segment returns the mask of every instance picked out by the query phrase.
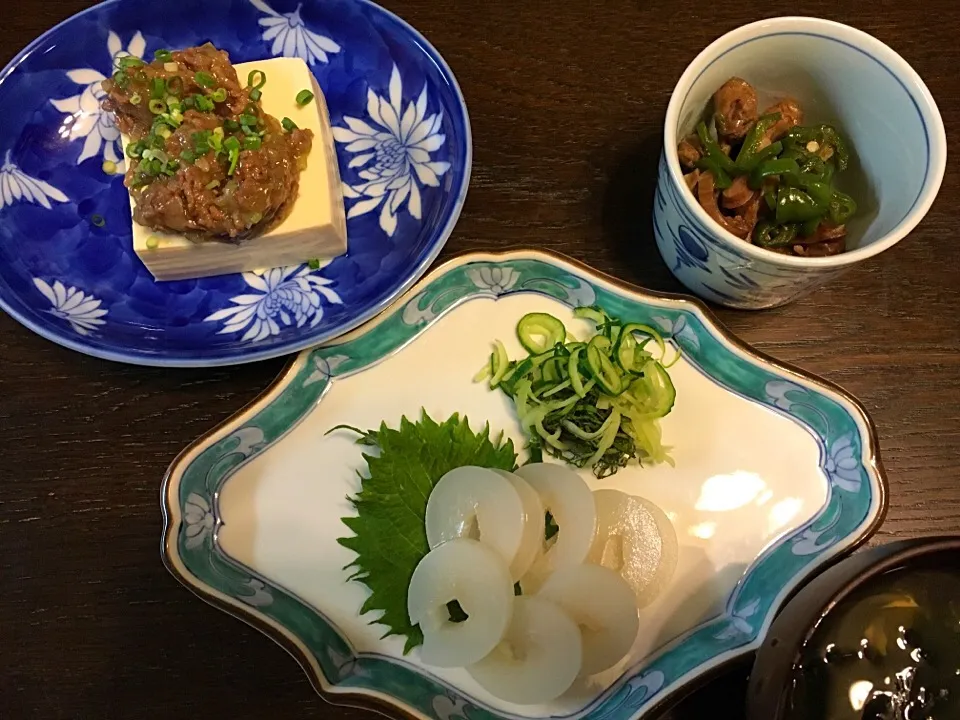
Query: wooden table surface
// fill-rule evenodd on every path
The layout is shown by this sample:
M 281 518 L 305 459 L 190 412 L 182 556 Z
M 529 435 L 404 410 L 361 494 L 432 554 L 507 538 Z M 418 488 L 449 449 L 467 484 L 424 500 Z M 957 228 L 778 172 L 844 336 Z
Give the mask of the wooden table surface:
M 143 369 L 88 358 L 47 342 L 0 313 L 0 718 L 358 718 L 371 713 L 331 707 L 317 697 L 294 661 L 272 641 L 196 599 L 170 576 L 160 563 L 160 479 L 179 449 L 250 401 L 285 365 L 282 359 L 234 368 L 193 370 Z M 461 219 L 444 253 L 526 246 L 552 248 L 651 289 L 680 290 L 655 250 L 650 215 L 665 108 L 675 82 L 689 61 L 716 36 L 759 17 L 802 12 L 854 24 L 892 46 L 921 74 L 938 102 L 950 140 L 950 153 L 960 156 L 955 130 L 960 122 L 960 5 L 953 0 L 886 1 L 728 3 L 660 0 L 605 0 L 549 3 L 538 0 L 384 0 L 384 4 L 421 30 L 453 67 L 469 105 L 475 143 L 472 187 Z M 873 542 L 960 530 L 960 320 L 959 173 L 949 165 L 939 198 L 924 222 L 903 242 L 827 287 L 786 308 L 756 313 L 718 310 L 719 317 L 741 338 L 776 357 L 836 381 L 862 400 L 876 422 L 891 490 L 889 516 Z M 4 5 L 0 64 L 42 31 L 91 4 L 88 0 L 24 0 Z M 674 719 L 739 718 L 747 667 L 703 688 L 663 716 Z

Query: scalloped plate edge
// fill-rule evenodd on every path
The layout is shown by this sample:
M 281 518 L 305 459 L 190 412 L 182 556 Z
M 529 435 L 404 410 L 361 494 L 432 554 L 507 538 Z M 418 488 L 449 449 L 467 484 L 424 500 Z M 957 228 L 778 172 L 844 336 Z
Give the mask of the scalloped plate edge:
M 205 450 L 232 435 L 245 424 L 246 420 L 271 404 L 308 365 L 315 349 L 331 350 L 362 337 L 404 309 L 427 286 L 461 266 L 477 263 L 501 263 L 520 260 L 536 260 L 568 272 L 574 277 L 585 276 L 604 290 L 644 303 L 691 312 L 730 349 L 782 375 L 803 381 L 847 404 L 863 426 L 867 444 L 861 451 L 875 491 L 862 525 L 814 557 L 795 574 L 774 599 L 753 640 L 705 661 L 645 698 L 630 718 L 639 718 L 675 702 L 699 685 L 758 648 L 780 606 L 813 576 L 866 542 L 882 524 L 888 505 L 888 484 L 880 457 L 875 425 L 860 402 L 837 384 L 766 355 L 735 337 L 700 300 L 687 296 L 641 289 L 558 253 L 536 250 L 516 250 L 496 253 L 477 252 L 460 254 L 441 264 L 394 301 L 391 308 L 365 324 L 321 346 L 300 352 L 267 388 L 248 405 L 185 448 L 171 464 L 163 480 L 161 494 L 164 523 L 161 546 L 162 561 L 169 571 L 198 597 L 266 634 L 290 653 L 307 674 L 316 691 L 328 702 L 427 720 L 433 719 L 390 695 L 368 688 L 342 687 L 328 679 L 312 651 L 298 637 L 273 619 L 202 581 L 187 568 L 176 547 L 183 519 L 176 495 L 185 469 Z M 614 693 L 630 689 L 631 679 L 643 683 L 647 673 L 627 674 L 574 717 L 581 717 L 597 709 L 597 703 L 611 700 Z M 433 711 L 444 720 L 466 716 L 463 709 L 455 706 L 450 712 Z M 687 633 L 645 660 L 647 664 L 683 640 Z M 790 537 L 779 540 L 754 560 L 751 568 Z M 428 320 L 426 327 L 443 317 L 456 302 Z M 391 352 L 396 352 L 420 334 L 424 328 Z M 295 422 L 269 445 L 275 444 L 299 421 Z M 826 511 L 826 505 L 808 525 L 812 525 Z M 731 596 L 731 602 L 738 596 L 743 579 Z

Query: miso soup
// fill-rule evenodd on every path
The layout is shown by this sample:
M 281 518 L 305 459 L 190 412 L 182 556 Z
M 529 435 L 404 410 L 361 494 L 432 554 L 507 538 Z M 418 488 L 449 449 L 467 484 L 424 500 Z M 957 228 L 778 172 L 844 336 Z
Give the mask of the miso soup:
M 960 720 L 960 569 L 930 569 L 895 569 L 873 579 L 840 602 L 821 623 L 801 652 L 801 661 L 795 669 L 785 716 L 786 720 Z

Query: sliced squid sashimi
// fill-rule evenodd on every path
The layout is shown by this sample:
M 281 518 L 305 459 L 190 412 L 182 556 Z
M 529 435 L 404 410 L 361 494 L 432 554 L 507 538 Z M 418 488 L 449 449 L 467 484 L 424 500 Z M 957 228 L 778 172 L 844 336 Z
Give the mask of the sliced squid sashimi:
M 520 548 L 525 528 L 525 507 L 518 492 L 509 480 L 487 468 L 463 466 L 446 473 L 436 484 L 428 499 L 425 517 L 425 526 L 429 547 L 434 548 L 447 541 L 456 538 L 476 539 L 496 550 L 508 566 L 512 563 Z
M 665 513 L 648 500 L 610 489 L 593 492 L 596 503 L 598 530 L 587 561 L 602 566 L 619 573 L 634 590 L 638 607 L 645 607 L 656 599 L 671 579 L 676 569 L 678 557 L 678 542 L 675 529 Z
M 605 567 L 589 564 L 561 567 L 546 580 L 536 596 L 557 603 L 581 628 L 583 643 L 582 675 L 592 675 L 614 666 L 628 653 L 636 638 L 639 627 L 639 617 L 633 590 L 620 575 Z
M 442 544 L 428 553 L 420 562 L 413 573 L 408 590 L 407 604 L 410 623 L 419 625 L 424 637 L 420 652 L 424 663 L 440 667 L 459 667 L 474 663 L 486 656 L 503 638 L 511 621 L 514 599 L 513 583 L 506 564 L 496 550 L 475 540 L 458 538 Z M 451 621 L 447 603 L 457 600 L 468 618 L 460 622 Z
M 543 552 L 545 526 L 545 512 L 540 497 L 527 481 L 514 473 L 501 470 L 494 470 L 510 482 L 518 492 L 524 508 L 525 522 L 520 546 L 511 564 L 511 573 L 513 578 L 516 582 L 525 575 L 539 555 Z
M 528 573 L 520 582 L 525 594 L 534 593 L 548 576 L 561 567 L 576 566 L 584 561 L 591 547 L 596 531 L 596 515 L 594 497 L 588 486 L 577 473 L 562 465 L 550 463 L 531 463 L 518 469 L 515 473 L 528 482 L 539 495 L 545 511 L 550 513 L 559 528 L 559 532 L 543 546 L 543 554 L 536 560 Z
M 505 637 L 488 656 L 467 668 L 472 677 L 482 686 L 497 697 L 516 704 L 530 704 L 547 702 L 561 696 L 573 683 L 581 670 L 582 650 L 582 639 L 580 630 L 574 621 L 556 604 L 535 596 L 522 596 L 515 599 L 513 616 Z

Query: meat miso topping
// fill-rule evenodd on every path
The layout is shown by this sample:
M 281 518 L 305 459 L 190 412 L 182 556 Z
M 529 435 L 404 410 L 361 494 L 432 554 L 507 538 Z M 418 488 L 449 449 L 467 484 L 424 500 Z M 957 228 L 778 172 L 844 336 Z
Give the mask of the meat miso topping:
M 802 126 L 803 112 L 797 100 L 785 98 L 758 114 L 757 92 L 747 81 L 734 76 L 714 93 L 710 120 L 715 132 L 702 120 L 695 133 L 679 141 L 677 148 L 678 161 L 686 172 L 685 182 L 702 207 L 719 226 L 742 239 L 777 253 L 805 257 L 821 257 L 839 254 L 845 251 L 846 224 L 858 208 L 852 197 L 834 188 L 833 182 L 837 174 L 848 168 L 849 156 L 846 144 L 836 129 L 829 125 Z
M 179 51 L 159 50 L 150 64 L 133 57 L 118 58 L 115 74 L 103 82 L 103 108 L 114 115 L 118 128 L 131 139 L 126 152 L 130 164 L 124 180 L 135 200 L 134 222 L 158 231 L 184 235 L 192 240 L 236 240 L 266 230 L 283 219 L 298 196 L 300 175 L 312 146 L 313 132 L 299 129 L 286 117 L 282 122 L 264 112 L 259 98 L 267 76 L 256 69 L 241 83 L 227 53 L 208 44 Z

